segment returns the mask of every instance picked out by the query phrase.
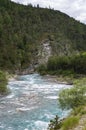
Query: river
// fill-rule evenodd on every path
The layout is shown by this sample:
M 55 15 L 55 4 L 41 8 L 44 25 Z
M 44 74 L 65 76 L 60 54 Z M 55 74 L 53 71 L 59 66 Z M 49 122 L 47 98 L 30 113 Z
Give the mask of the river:
M 63 117 L 65 117 L 68 113 L 68 111 L 62 111 L 59 107 L 57 99 L 58 99 L 58 94 L 61 89 L 70 87 L 69 85 L 61 84 L 59 84 L 55 82 L 50 81 L 47 79 L 43 77 L 38 74 L 29 74 L 31 75 L 27 75 L 19 76 L 17 80 L 13 80 L 9 81 L 8 86 L 10 88 L 11 92 L 8 96 L 0 98 L 0 130 L 47 130 L 48 125 L 49 121 L 55 117 L 55 115 L 57 115 L 62 118 Z

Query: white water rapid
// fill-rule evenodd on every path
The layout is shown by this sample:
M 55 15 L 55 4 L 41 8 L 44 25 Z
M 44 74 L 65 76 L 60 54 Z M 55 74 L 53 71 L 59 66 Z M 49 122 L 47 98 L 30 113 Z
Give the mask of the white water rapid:
M 58 94 L 61 89 L 66 88 L 71 86 L 67 85 L 61 84 L 54 83 L 56 82 L 49 81 L 41 76 L 37 74 L 29 74 L 31 75 L 27 75 L 19 76 L 20 77 L 16 80 L 10 81 L 8 85 L 9 89 L 10 87 L 11 92 L 8 96 L 0 98 L 0 130 L 47 130 L 48 125 L 49 121 L 55 117 L 55 115 L 58 115 L 60 117 L 65 117 L 68 113 L 68 111 L 63 111 L 59 108 L 58 103 Z

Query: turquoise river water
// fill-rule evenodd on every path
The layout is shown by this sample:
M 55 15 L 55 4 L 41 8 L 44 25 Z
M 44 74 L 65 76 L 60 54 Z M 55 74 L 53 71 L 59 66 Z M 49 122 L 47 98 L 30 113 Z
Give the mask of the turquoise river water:
M 70 87 L 69 85 L 59 84 L 55 82 L 50 81 L 37 74 L 29 74 L 31 75 L 27 75 L 19 76 L 17 80 L 13 80 L 9 81 L 8 86 L 10 88 L 11 92 L 8 96 L 0 98 L 0 130 L 47 130 L 48 125 L 49 121 L 55 117 L 55 115 L 59 115 L 60 118 L 65 117 L 68 113 L 68 111 L 62 111 L 59 107 L 57 99 L 58 99 L 58 94 L 61 89 Z

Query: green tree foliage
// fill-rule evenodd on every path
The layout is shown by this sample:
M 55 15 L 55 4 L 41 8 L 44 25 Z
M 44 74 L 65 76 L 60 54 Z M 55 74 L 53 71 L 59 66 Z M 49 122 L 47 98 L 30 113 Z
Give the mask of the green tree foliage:
M 47 72 L 46 73 L 47 70 L 46 65 L 42 64 L 40 65 L 39 66 L 37 70 L 41 75 L 45 75 Z
M 8 92 L 7 87 L 7 81 L 6 76 L 4 72 L 0 71 L 0 94 L 3 95 L 1 94 L 6 94 Z
M 55 74 L 68 74 L 66 75 L 74 73 L 77 74 L 86 74 L 86 53 L 84 53 L 86 52 L 75 55 L 70 56 L 72 57 L 66 56 L 56 56 L 50 57 L 47 64 L 47 68 L 48 72 L 53 72 L 54 73 L 55 71 Z
M 74 87 L 67 89 L 62 90 L 59 95 L 59 101 L 61 108 L 65 109 L 66 107 L 68 109 L 73 108 L 74 109 L 80 106 L 85 105 L 86 105 L 86 78 L 82 79 L 80 82 L 80 80 L 75 82 L 75 83 Z
M 45 9 L 38 7 L 40 6 L 34 7 L 30 4 L 26 6 L 17 4 L 8 0 L 0 0 L 0 67 L 1 69 L 12 70 L 13 72 L 16 70 L 21 70 L 28 67 L 35 59 L 36 61 L 36 55 L 38 50 L 38 46 L 39 46 L 41 41 L 46 38 L 50 39 L 52 43 L 51 44 L 53 53 L 57 55 L 58 53 L 58 48 L 61 48 L 66 45 L 64 44 L 70 45 L 73 50 L 84 51 L 86 51 L 86 25 L 80 23 L 71 18 L 65 14 L 58 11 L 53 11 L 55 10 L 45 8 Z
M 48 130 L 59 130 L 62 124 L 62 122 L 60 121 L 58 116 L 56 114 L 56 116 L 52 121 L 51 119 L 50 123 L 48 127 Z
M 82 53 L 78 55 L 73 56 L 71 59 L 71 66 L 74 70 L 76 73 L 82 74 L 86 74 L 86 53 L 84 53 L 86 52 Z
M 63 69 L 63 70 L 67 69 L 69 65 L 69 61 L 68 57 L 64 56 L 59 56 L 61 57 L 57 56 L 54 56 L 56 57 L 51 57 L 48 61 L 48 65 L 47 63 L 48 70 L 56 70 Z

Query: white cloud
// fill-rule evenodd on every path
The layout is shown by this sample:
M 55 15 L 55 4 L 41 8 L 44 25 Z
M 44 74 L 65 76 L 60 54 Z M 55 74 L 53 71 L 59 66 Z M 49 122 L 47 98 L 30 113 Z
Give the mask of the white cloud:
M 13 1 L 25 4 L 32 3 L 33 5 L 37 5 L 38 4 L 42 7 L 49 7 L 50 5 L 50 7 L 55 9 L 58 10 L 59 10 L 71 16 L 72 17 L 73 17 L 78 20 L 84 23 L 86 23 L 86 0 L 11 0 Z
M 80 15 L 76 17 L 76 19 L 84 22 L 85 24 L 86 22 L 86 13 L 81 13 Z

